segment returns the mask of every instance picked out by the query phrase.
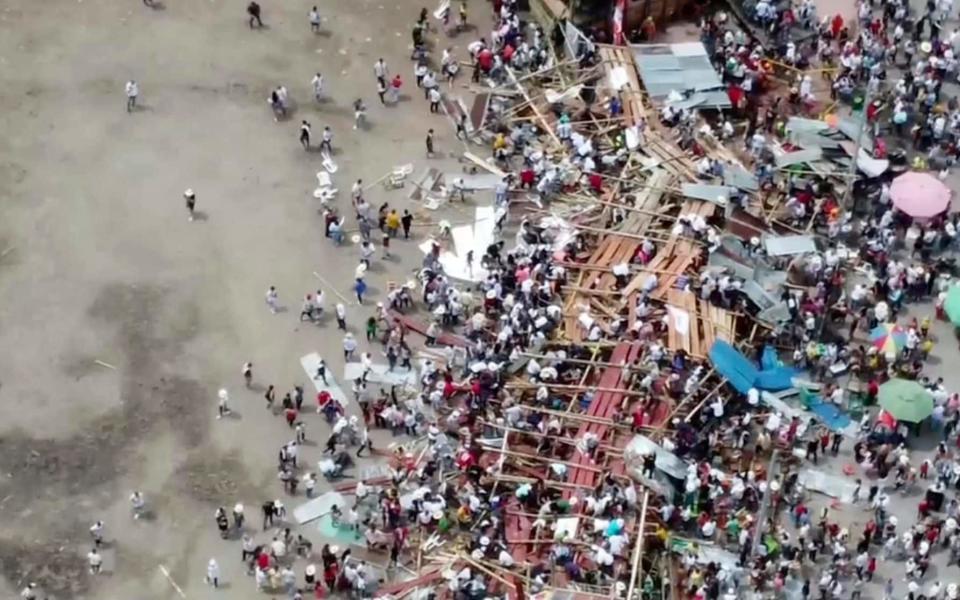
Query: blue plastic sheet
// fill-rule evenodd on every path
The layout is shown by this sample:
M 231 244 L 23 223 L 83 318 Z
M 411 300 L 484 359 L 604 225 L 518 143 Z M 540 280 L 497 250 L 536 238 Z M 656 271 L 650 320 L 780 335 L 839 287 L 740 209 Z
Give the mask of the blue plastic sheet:
M 709 351 L 709 356 L 715 369 L 728 380 L 731 385 L 741 393 L 745 394 L 752 388 L 774 392 L 789 389 L 792 385 L 792 379 L 795 374 L 795 370 L 789 367 L 779 366 L 772 366 L 761 370 L 730 344 L 721 340 L 717 340 Z M 773 349 L 768 347 L 764 351 L 761 362 L 765 365 L 775 365 L 779 362 Z
M 821 403 L 810 406 L 810 411 L 817 415 L 827 427 L 833 431 L 841 431 L 851 424 L 851 418 L 845 413 L 838 409 L 835 405 L 827 403 Z

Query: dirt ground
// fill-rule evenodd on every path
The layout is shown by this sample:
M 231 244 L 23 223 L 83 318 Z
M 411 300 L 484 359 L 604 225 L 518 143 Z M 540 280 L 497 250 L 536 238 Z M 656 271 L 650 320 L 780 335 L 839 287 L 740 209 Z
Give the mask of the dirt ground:
M 312 122 L 315 140 L 326 123 L 334 128 L 340 207 L 349 207 L 349 186 L 357 177 L 372 182 L 398 164 L 413 162 L 418 173 L 428 165 L 422 140 L 431 126 L 442 154 L 460 150 L 447 117 L 432 115 L 413 84 L 408 33 L 421 4 L 367 0 L 323 6 L 323 32 L 311 34 L 307 18 L 312 2 L 261 1 L 266 29 L 249 30 L 242 0 L 168 1 L 152 10 L 137 0 L 7 0 L 0 13 L 0 249 L 0 536 L 0 596 L 9 597 L 28 581 L 38 581 L 51 598 L 133 597 L 174 598 L 178 595 L 159 570 L 162 563 L 190 599 L 217 595 L 202 583 L 208 558 L 217 557 L 231 598 L 259 597 L 241 567 L 239 542 L 220 540 L 213 523 L 214 508 L 244 502 L 250 522 L 259 525 L 259 503 L 282 495 L 274 467 L 277 448 L 293 436 L 284 423 L 263 409 L 261 392 L 242 389 L 241 364 L 252 360 L 257 384 L 275 384 L 282 394 L 306 379 L 297 359 L 308 351 L 320 351 L 340 373 L 340 336 L 329 322 L 317 327 L 297 323 L 301 295 L 320 287 L 314 270 L 347 296 L 358 253 L 355 247 L 334 248 L 323 236 L 318 204 L 311 196 L 321 156 L 303 151 L 296 139 L 301 118 Z M 393 262 L 375 262 L 370 279 L 372 302 L 420 263 L 414 242 L 397 242 Z M 397 106 L 381 107 L 376 98 L 372 65 L 381 55 L 404 78 L 406 95 Z M 106 575 L 95 578 L 85 574 L 90 525 L 99 518 L 107 524 Z M 266 101 L 270 90 L 283 83 L 296 106 L 288 120 L 275 124 Z M 369 201 L 407 208 L 406 190 L 387 192 L 378 186 L 368 192 Z M 136 488 L 148 497 L 149 519 L 133 522 L 127 497 Z M 369 106 L 367 129 L 353 132 L 351 102 L 361 96 Z M 235 418 L 216 421 L 216 390 L 228 387 Z M 262 299 L 268 285 L 276 285 L 287 312 L 271 316 Z M 131 115 L 125 111 L 124 83 L 130 78 L 140 85 L 139 107 Z M 321 70 L 330 100 L 313 103 L 309 79 Z M 189 223 L 181 195 L 186 188 L 195 189 L 200 219 Z M 350 305 L 347 319 L 358 334 L 373 308 Z M 329 430 L 315 415 L 307 415 L 308 436 L 322 445 Z M 315 466 L 321 448 L 308 447 L 302 459 Z M 478 2 L 471 17 L 486 19 L 487 8 Z M 455 161 L 436 158 L 432 165 L 456 169 Z M 468 36 L 445 43 L 465 47 Z

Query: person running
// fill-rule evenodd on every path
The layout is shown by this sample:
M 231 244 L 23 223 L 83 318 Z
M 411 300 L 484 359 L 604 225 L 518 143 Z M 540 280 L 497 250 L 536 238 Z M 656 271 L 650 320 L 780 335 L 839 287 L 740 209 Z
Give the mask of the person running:
M 385 96 L 388 89 L 387 84 L 383 81 L 379 79 L 377 81 L 377 93 L 382 105 L 386 105 L 386 100 Z
M 331 155 L 333 154 L 332 149 L 332 142 L 333 136 L 332 131 L 329 126 L 325 126 L 322 133 L 322 137 L 320 145 L 320 151 Z
M 389 72 L 386 64 L 383 58 L 379 58 L 374 66 L 374 73 L 377 81 L 385 85 L 386 85 L 387 79 Z
M 318 364 L 316 369 L 316 373 L 313 378 L 315 380 L 322 380 L 325 386 L 329 386 L 329 384 L 326 377 L 327 367 L 324 359 L 321 358 Z
M 250 28 L 254 29 L 254 22 L 256 22 L 258 28 L 264 27 L 261 17 L 261 7 L 257 2 L 251 1 L 247 6 L 246 10 L 249 18 L 248 23 Z
M 305 151 L 310 151 L 310 139 L 311 127 L 308 121 L 302 120 L 300 128 L 299 140 Z
M 266 409 L 271 410 L 275 401 L 275 386 L 271 384 L 268 386 L 264 396 L 266 403 Z

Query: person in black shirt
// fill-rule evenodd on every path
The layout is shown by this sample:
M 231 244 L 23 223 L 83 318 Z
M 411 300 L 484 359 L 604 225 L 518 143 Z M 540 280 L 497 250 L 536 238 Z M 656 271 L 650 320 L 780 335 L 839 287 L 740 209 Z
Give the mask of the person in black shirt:
M 247 13 L 249 17 L 249 25 L 251 29 L 254 27 L 255 20 L 258 28 L 262 28 L 264 25 L 261 19 L 261 8 L 257 2 L 251 1 L 247 7 Z

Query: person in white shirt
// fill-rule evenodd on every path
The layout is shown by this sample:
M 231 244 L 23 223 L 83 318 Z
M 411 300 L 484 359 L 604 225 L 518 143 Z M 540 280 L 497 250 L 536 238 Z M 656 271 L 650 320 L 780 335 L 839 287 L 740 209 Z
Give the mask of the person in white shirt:
M 145 500 L 143 495 L 138 491 L 134 491 L 130 497 L 131 506 L 133 511 L 133 516 L 135 520 L 140 519 L 143 513 L 145 505 Z
M 93 548 L 87 555 L 89 566 L 89 570 L 91 574 L 98 574 L 101 572 L 102 564 L 102 557 L 98 551 L 97 548 Z
M 219 587 L 220 570 L 217 562 L 213 557 L 208 562 L 205 581 L 215 588 Z
M 278 294 L 275 286 L 269 286 L 269 287 L 265 294 L 265 302 L 272 314 L 277 314 L 278 310 Z
M 374 66 L 374 73 L 377 80 L 381 82 L 385 86 L 387 77 L 389 72 L 386 64 L 383 58 L 379 58 Z
M 321 17 L 316 5 L 315 7 L 314 5 L 309 13 L 309 19 L 310 25 L 312 32 L 317 33 L 320 31 Z
M 324 80 L 322 74 L 318 72 L 314 76 L 311 80 L 311 85 L 313 89 L 316 102 L 322 102 L 322 93 Z
M 92 537 L 95 545 L 98 549 L 102 544 L 103 540 L 104 528 L 104 522 L 97 520 L 90 528 L 90 532 Z
M 129 80 L 125 85 L 125 91 L 127 99 L 126 109 L 128 113 L 133 111 L 136 106 L 137 97 L 139 93 L 138 89 L 138 85 L 135 80 Z

